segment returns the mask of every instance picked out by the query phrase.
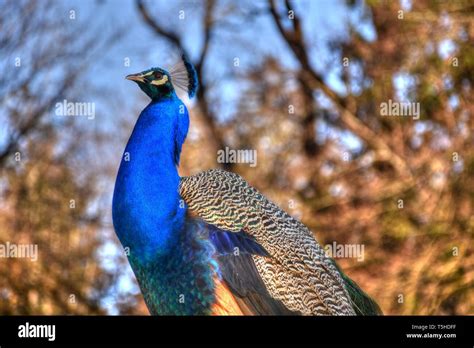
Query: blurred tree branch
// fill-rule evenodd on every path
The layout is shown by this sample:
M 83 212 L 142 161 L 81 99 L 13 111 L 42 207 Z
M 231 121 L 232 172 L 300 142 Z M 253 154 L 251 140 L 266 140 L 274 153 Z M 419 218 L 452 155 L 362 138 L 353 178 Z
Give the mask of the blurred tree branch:
M 75 92 L 77 97 L 79 93 L 74 88 L 87 65 L 91 63 L 93 58 L 105 48 L 117 41 L 121 34 L 118 30 L 111 33 L 107 33 L 99 39 L 93 34 L 85 35 L 73 45 L 69 45 L 71 36 L 75 34 L 71 24 L 68 28 L 67 24 L 63 18 L 61 23 L 68 29 L 57 31 L 57 25 L 48 22 L 48 14 L 53 3 L 46 1 L 42 5 L 30 0 L 20 5 L 11 4 L 8 9 L 10 13 L 10 19 L 0 18 L 0 22 L 5 29 L 0 36 L 0 53 L 10 60 L 4 63 L 10 65 L 0 77 L 0 99 L 3 103 L 4 111 L 7 116 L 5 120 L 9 127 L 8 136 L 0 147 L 0 168 L 4 168 L 14 151 L 19 151 L 19 145 L 22 140 L 42 130 L 45 117 L 55 104 Z M 58 81 L 49 81 L 51 73 L 55 69 L 64 69 L 62 79 Z M 20 59 L 19 64 L 16 68 L 10 68 L 15 62 L 12 56 L 14 50 L 23 53 L 14 59 Z M 31 19 L 14 22 L 16 15 Z M 38 18 L 31 13 L 45 13 L 43 18 Z M 37 84 L 47 84 L 48 88 L 36 87 Z M 12 28 L 16 25 L 20 26 L 17 31 Z M 32 45 L 33 49 L 27 46 Z
M 342 123 L 349 130 L 358 136 L 377 152 L 379 159 L 392 163 L 394 169 L 398 171 L 405 180 L 412 181 L 412 173 L 406 161 L 401 157 L 372 130 L 359 120 L 355 114 L 355 106 L 350 97 L 343 98 L 338 95 L 324 82 L 324 78 L 311 67 L 299 17 L 291 6 L 289 0 L 285 0 L 285 4 L 287 11 L 293 11 L 294 18 L 289 20 L 292 24 L 292 30 L 288 30 L 284 28 L 283 21 L 276 8 L 274 0 L 268 0 L 269 4 L 269 11 L 282 37 L 286 41 L 301 65 L 302 71 L 298 79 L 308 93 L 313 90 L 319 89 L 330 99 L 339 112 Z M 311 93 L 311 99 L 313 98 Z
M 58 2 L 27 0 L 2 4 L 0 16 L 0 55 L 6 58 L 0 62 L 0 119 L 2 126 L 0 145 L 0 179 L 2 183 L 0 194 L 2 207 L 0 217 L 0 243 L 37 246 L 37 260 L 25 258 L 3 258 L 0 264 L 0 314 L 106 314 L 102 301 L 115 285 L 114 274 L 103 267 L 97 252 L 104 244 L 102 219 L 108 210 L 96 210 L 92 213 L 88 210 L 97 200 L 98 175 L 90 157 L 85 157 L 86 147 L 97 151 L 99 140 L 94 128 L 79 128 L 74 119 L 63 114 L 55 114 L 55 104 L 65 99 L 76 101 L 86 97 L 86 88 L 79 88 L 84 81 L 84 76 L 97 57 L 113 45 L 122 33 L 119 28 L 103 31 L 98 36 L 94 26 L 78 18 L 71 20 L 70 11 L 77 11 L 77 7 L 65 8 Z M 97 95 L 89 94 L 85 100 L 95 104 Z M 85 30 L 77 31 L 81 25 L 87 25 Z M 11 155 L 19 151 L 19 158 Z

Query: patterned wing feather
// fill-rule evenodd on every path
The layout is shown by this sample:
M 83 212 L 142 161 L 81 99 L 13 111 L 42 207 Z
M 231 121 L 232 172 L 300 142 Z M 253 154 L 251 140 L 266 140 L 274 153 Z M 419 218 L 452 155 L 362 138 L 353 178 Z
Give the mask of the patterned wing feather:
M 212 243 L 215 249 L 214 258 L 217 262 L 218 266 L 218 278 L 215 282 L 216 286 L 216 304 L 213 309 L 213 313 L 222 315 L 225 314 L 236 315 L 241 314 L 248 315 L 263 314 L 270 315 L 292 315 L 297 314 L 287 309 L 281 301 L 277 300 L 270 295 L 254 263 L 253 256 L 258 255 L 266 258 L 271 257 L 267 251 L 250 236 L 243 231 L 237 232 L 231 232 L 220 229 L 215 226 L 205 223 L 204 234 Z M 236 304 L 241 309 L 239 313 L 234 310 Z M 233 301 L 229 301 L 228 298 L 233 298 Z
M 290 311 L 308 315 L 356 315 L 352 301 L 341 274 L 332 260 L 325 253 L 306 226 L 290 216 L 262 195 L 237 174 L 216 169 L 200 173 L 196 175 L 181 178 L 180 193 L 191 211 L 205 221 L 221 229 L 237 233 L 243 231 L 254 239 L 271 257 L 252 255 L 253 263 L 269 294 L 275 299 L 279 300 Z

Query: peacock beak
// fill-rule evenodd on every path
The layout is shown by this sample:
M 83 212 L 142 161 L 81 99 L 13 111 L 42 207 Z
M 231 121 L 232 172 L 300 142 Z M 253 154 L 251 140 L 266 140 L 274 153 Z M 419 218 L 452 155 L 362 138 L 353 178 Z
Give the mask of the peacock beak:
M 131 74 L 126 76 L 126 79 L 133 81 L 139 82 L 143 82 L 145 81 L 143 75 L 140 73 L 136 74 Z

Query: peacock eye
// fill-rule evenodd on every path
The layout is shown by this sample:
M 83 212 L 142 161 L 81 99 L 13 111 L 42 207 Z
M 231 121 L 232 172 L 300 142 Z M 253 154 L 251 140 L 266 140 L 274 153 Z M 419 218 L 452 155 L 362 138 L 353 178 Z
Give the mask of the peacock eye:
M 156 79 L 161 79 L 163 76 L 164 75 L 160 72 L 156 72 L 155 71 L 154 76 Z

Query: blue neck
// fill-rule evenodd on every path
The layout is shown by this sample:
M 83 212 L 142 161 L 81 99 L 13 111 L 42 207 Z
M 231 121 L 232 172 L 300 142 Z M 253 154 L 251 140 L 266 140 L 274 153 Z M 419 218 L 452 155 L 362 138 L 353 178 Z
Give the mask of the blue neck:
M 213 250 L 209 242 L 200 238 L 201 225 L 186 220 L 186 206 L 182 204 L 178 189 L 180 179 L 177 170 L 181 148 L 188 130 L 189 120 L 186 108 L 173 92 L 169 97 L 152 101 L 141 113 L 126 147 L 117 178 L 113 201 L 113 219 L 115 230 L 123 246 L 129 248 L 129 260 L 151 314 L 177 314 L 181 315 L 198 314 L 209 314 L 215 299 L 213 278 L 215 274 L 211 259 Z
M 114 193 L 113 206 L 113 219 L 116 232 L 123 246 L 129 248 L 131 254 L 135 255 L 134 259 L 145 262 L 159 255 L 165 255 L 171 251 L 179 239 L 179 232 L 183 227 L 186 210 L 185 206 L 181 204 L 178 189 L 180 179 L 177 170 L 181 148 L 187 134 L 189 123 L 188 113 L 184 105 L 174 92 L 169 97 L 158 100 L 153 100 L 141 113 L 126 147 L 119 170 Z

